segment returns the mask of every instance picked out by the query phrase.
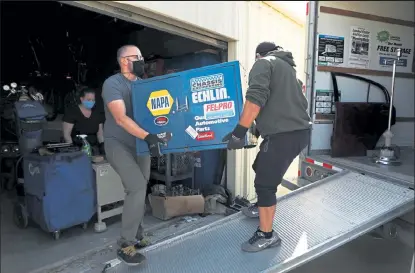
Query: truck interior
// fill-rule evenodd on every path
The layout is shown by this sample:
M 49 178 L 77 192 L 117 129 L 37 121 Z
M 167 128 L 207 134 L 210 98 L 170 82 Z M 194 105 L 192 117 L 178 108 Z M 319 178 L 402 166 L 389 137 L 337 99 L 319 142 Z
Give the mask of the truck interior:
M 376 231 L 384 237 L 395 235 L 407 243 L 411 232 L 413 237 L 414 185 L 414 143 L 405 141 L 385 147 L 398 157 L 400 164 L 377 164 L 381 147 L 385 148 L 384 132 L 392 127 L 398 137 L 413 135 L 408 126 L 402 124 L 403 109 L 395 104 L 390 112 L 393 93 L 388 84 L 395 75 L 383 76 L 382 81 L 365 76 L 357 77 L 348 73 L 332 71 L 324 77 L 314 77 L 318 73 L 323 73 L 318 67 L 314 58 L 310 58 L 306 88 L 310 106 L 310 114 L 315 119 L 315 105 L 314 82 L 325 81 L 334 91 L 334 102 L 337 107 L 329 122 L 313 125 L 313 133 L 308 149 L 302 153 L 298 177 L 291 182 L 297 189 L 279 198 L 273 229 L 283 238 L 281 247 L 258 253 L 243 253 L 239 246 L 257 228 L 258 222 L 244 217 L 240 212 L 185 228 L 170 235 L 142 250 L 147 259 L 144 265 L 137 267 L 129 267 L 116 259 L 113 246 L 108 244 L 70 260 L 65 261 L 35 272 L 115 272 L 119 273 L 134 272 L 181 273 L 242 272 L 288 272 L 357 238 L 372 231 Z M 178 46 L 164 45 L 159 52 L 153 52 L 157 45 L 143 43 L 142 51 L 146 59 L 156 54 L 167 58 L 208 49 L 210 53 L 214 48 L 194 42 L 189 42 L 189 48 L 182 46 L 188 42 L 177 41 Z M 108 17 L 95 15 L 101 21 L 94 31 L 103 33 L 101 44 L 116 43 L 115 31 L 108 34 L 112 27 L 125 24 Z M 311 56 L 315 57 L 317 29 L 315 25 L 320 10 L 318 4 L 311 4 L 308 10 L 316 12 L 308 16 L 308 35 L 312 35 L 308 50 Z M 112 63 L 104 77 L 112 73 L 116 63 L 111 58 L 119 43 L 106 51 L 97 45 L 93 51 L 101 50 L 95 56 L 100 68 Z M 20 71 L 21 66 L 14 65 L 12 57 L 9 65 L 2 61 L 2 71 L 12 67 Z M 413 89 L 413 71 L 409 82 L 400 83 L 400 88 Z M 51 60 L 58 60 L 62 51 L 54 48 Z M 13 56 L 10 50 L 15 47 L 16 37 L 9 47 L 6 55 Z M 143 27 L 137 35 L 148 31 L 157 32 Z M 81 15 L 65 22 L 80 21 Z M 222 53 L 218 50 L 219 61 L 225 61 Z M 160 43 L 167 43 L 168 38 L 159 38 Z M 170 52 L 170 48 L 178 48 L 181 52 Z M 53 2 L 57 10 L 62 9 L 61 5 Z M 147 35 L 146 41 L 157 39 Z M 86 30 L 88 24 L 84 23 L 80 26 Z M 401 222 L 412 223 L 410 228 Z M 413 114 L 413 103 L 409 110 Z M 352 97 L 357 91 L 360 96 Z M 66 37 L 66 29 L 61 34 Z M 399 94 L 401 104 L 403 94 Z M 47 14 L 59 14 L 55 11 Z M 13 243 L 21 238 L 17 236 Z M 9 31 L 18 34 L 14 29 Z M 15 37 L 24 36 L 20 33 Z

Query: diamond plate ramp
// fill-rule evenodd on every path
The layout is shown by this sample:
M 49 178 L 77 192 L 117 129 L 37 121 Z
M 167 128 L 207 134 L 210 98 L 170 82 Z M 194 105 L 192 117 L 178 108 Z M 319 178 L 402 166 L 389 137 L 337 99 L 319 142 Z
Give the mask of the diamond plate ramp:
M 152 273 L 231 273 L 286 272 L 302 264 L 338 247 L 380 225 L 403 214 L 413 208 L 414 191 L 377 179 L 351 172 L 344 172 L 335 175 L 286 195 L 278 201 L 274 228 L 279 234 L 282 239 L 281 247 L 273 248 L 257 253 L 245 253 L 241 251 L 240 244 L 251 237 L 258 224 L 258 219 L 248 219 L 239 213 L 207 226 L 152 246 L 142 251 L 148 259 L 144 265 L 136 267 L 129 267 L 123 264 L 116 267 L 114 272 L 121 273 L 133 272 Z

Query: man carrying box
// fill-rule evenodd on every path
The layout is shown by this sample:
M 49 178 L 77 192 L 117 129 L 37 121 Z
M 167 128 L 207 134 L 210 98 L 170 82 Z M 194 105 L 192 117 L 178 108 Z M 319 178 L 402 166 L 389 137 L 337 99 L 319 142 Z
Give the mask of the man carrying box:
M 120 248 L 117 253 L 119 258 L 129 265 L 137 265 L 141 263 L 145 260 L 144 256 L 135 250 L 143 246 L 143 231 L 141 223 L 144 217 L 147 186 L 150 174 L 150 156 L 141 156 L 137 158 L 136 153 L 136 138 L 146 141 L 149 147 L 150 154 L 155 155 L 159 155 L 159 143 L 165 144 L 165 141 L 154 134 L 149 133 L 135 123 L 133 119 L 133 111 L 131 95 L 131 86 L 134 81 L 140 80 L 144 73 L 144 61 L 140 51 L 136 46 L 131 45 L 127 45 L 120 48 L 117 52 L 117 58 L 120 68 L 120 72 L 108 78 L 103 85 L 102 95 L 105 106 L 105 112 L 106 120 L 104 126 L 105 150 L 107 159 L 113 168 L 121 178 L 126 194 L 123 207 L 121 237 L 119 241 Z
M 245 145 L 245 135 L 255 120 L 257 129 L 263 140 L 260 146 L 260 150 L 252 166 L 256 174 L 254 183 L 257 195 L 257 203 L 242 210 L 245 215 L 252 218 L 259 218 L 259 227 L 248 241 L 242 244 L 242 250 L 249 252 L 256 252 L 270 247 L 277 246 L 281 243 L 281 239 L 273 229 L 273 223 L 276 206 L 276 191 L 293 159 L 308 145 L 311 124 L 307 109 L 308 104 L 296 76 L 295 64 L 291 53 L 284 51 L 273 43 L 269 42 L 263 42 L 256 47 L 256 60 L 249 74 L 248 89 L 246 93 L 246 101 L 238 124 L 233 131 L 224 137 L 223 141 L 228 143 L 228 149 L 242 149 Z

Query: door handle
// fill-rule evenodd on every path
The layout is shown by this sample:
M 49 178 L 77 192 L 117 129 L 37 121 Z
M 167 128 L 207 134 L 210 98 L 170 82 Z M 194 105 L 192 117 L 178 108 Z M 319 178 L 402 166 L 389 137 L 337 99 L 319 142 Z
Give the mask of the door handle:
M 186 95 L 185 100 L 185 104 L 183 105 L 179 105 L 179 100 L 177 97 L 175 101 L 176 107 L 176 111 L 179 112 L 184 112 L 188 111 L 189 107 L 188 106 L 188 99 Z

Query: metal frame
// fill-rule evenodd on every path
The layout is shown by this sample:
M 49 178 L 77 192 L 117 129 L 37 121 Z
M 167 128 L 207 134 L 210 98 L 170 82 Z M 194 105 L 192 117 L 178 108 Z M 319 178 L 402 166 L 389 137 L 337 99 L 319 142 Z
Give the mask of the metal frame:
M 322 159 L 323 161 L 339 167 L 360 173 L 364 172 L 376 178 L 386 180 L 389 182 L 401 185 L 410 188 L 414 189 L 414 180 L 412 176 L 412 180 L 408 177 L 398 172 L 394 172 L 390 171 L 386 174 L 381 173 L 377 169 L 372 166 L 363 163 L 355 162 L 353 160 L 345 158 L 338 158 L 334 159 L 329 156 L 324 155 L 320 156 L 316 155 L 317 156 L 311 156 L 311 158 Z
M 153 179 L 166 182 L 165 183 L 167 188 L 170 189 L 172 185 L 173 182 L 186 179 L 192 179 L 192 188 L 194 188 L 194 169 L 192 166 L 192 171 L 190 172 L 178 175 L 172 175 L 172 165 L 173 161 L 172 159 L 173 155 L 171 154 L 166 154 L 165 165 L 166 166 L 165 170 L 165 174 L 161 174 L 154 170 L 151 170 L 151 175 L 149 176 Z
M 318 11 L 319 1 L 308 1 L 309 9 L 309 13 L 307 19 L 306 29 L 307 31 L 306 35 L 307 39 L 307 45 L 308 43 L 306 54 L 306 72 L 305 70 L 306 78 L 306 83 L 305 81 L 306 89 L 306 97 L 308 101 L 309 106 L 308 112 L 311 117 L 313 113 L 313 101 L 312 101 L 315 82 L 314 83 L 316 69 L 315 66 L 316 60 L 315 56 L 316 56 L 317 37 L 316 39 L 318 20 Z
M 319 1 L 308 1 L 308 14 L 306 22 L 306 38 L 307 36 L 306 57 L 305 61 L 306 63 L 305 67 L 306 69 L 305 74 L 306 78 L 305 80 L 306 98 L 308 102 L 308 113 L 312 118 L 313 112 L 313 100 L 312 100 L 314 92 L 313 93 L 315 82 L 315 75 L 316 67 L 315 69 L 317 44 L 316 36 L 317 32 L 318 16 L 318 11 Z M 298 169 L 300 171 L 303 158 L 309 154 L 311 145 L 311 139 L 312 130 L 311 132 L 307 147 L 303 149 L 299 156 Z

